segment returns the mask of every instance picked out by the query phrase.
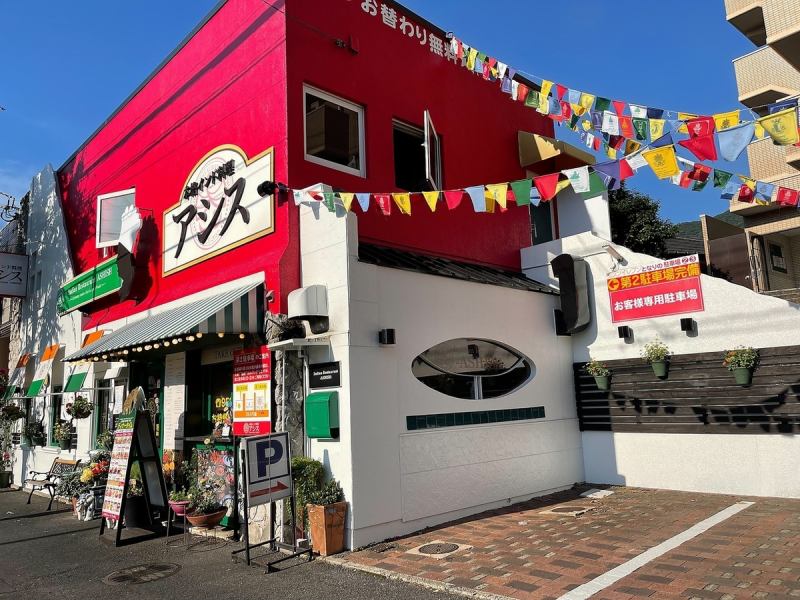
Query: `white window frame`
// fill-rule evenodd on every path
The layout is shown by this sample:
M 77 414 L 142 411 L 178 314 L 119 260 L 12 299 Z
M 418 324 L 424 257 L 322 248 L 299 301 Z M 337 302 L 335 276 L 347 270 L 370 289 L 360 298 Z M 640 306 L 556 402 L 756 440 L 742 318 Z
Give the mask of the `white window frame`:
M 433 190 L 443 190 L 441 140 L 433 124 L 429 110 L 424 110 L 424 120 L 423 143 L 425 150 L 425 169 L 426 177 Z M 435 152 L 434 156 L 431 152 L 429 141 L 432 140 Z M 435 164 L 433 160 L 435 154 L 436 159 Z
M 96 207 L 96 249 L 114 247 L 118 245 L 119 239 L 103 242 L 100 241 L 101 208 L 103 200 L 126 195 L 134 195 L 134 207 L 135 205 L 135 188 L 130 188 L 130 189 L 99 195 L 97 196 Z
M 309 85 L 304 85 L 302 102 L 303 120 L 303 139 L 304 157 L 306 161 L 364 178 L 366 173 L 365 129 L 364 107 L 353 103 Z M 309 154 L 307 148 L 306 98 L 309 93 L 321 99 L 338 105 L 351 111 L 356 112 L 358 123 L 359 153 L 359 170 Z

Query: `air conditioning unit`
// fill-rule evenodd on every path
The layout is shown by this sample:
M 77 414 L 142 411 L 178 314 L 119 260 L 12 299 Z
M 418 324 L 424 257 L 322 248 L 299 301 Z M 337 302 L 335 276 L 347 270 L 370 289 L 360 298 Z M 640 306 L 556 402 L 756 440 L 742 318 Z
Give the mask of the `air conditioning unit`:
M 325 285 L 313 285 L 300 288 L 289 293 L 287 302 L 288 306 L 287 318 L 301 320 L 307 323 L 312 334 L 319 334 L 327 332 L 329 328 L 327 289 Z

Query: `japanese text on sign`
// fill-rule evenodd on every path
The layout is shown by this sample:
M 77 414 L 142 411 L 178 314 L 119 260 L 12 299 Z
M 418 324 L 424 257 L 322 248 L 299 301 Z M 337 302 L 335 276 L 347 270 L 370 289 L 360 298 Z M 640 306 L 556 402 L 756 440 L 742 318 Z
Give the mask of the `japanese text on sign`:
M 271 354 L 267 345 L 258 347 L 236 351 L 233 358 L 233 416 L 234 434 L 238 436 L 261 435 L 269 433 L 271 429 L 270 409 L 271 399 Z

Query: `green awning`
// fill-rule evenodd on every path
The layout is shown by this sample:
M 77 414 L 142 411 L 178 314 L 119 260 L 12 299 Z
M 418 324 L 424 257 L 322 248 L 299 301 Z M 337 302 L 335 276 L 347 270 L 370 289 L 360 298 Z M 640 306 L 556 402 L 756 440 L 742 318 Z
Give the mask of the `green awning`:
M 71 374 L 68 379 L 65 387 L 63 391 L 65 392 L 77 392 L 82 389 L 84 383 L 88 373 L 88 371 L 81 372 L 75 372 Z
M 41 390 L 42 386 L 43 386 L 44 380 L 34 380 L 29 387 L 26 394 L 27 397 L 34 397 L 38 395 Z

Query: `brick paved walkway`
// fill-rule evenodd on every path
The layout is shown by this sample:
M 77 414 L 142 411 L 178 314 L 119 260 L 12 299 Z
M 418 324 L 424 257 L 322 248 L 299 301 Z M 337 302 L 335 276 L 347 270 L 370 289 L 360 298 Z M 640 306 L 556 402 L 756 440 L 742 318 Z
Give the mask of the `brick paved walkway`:
M 600 599 L 661 598 L 696 598 L 722 600 L 745 598 L 800 598 L 800 500 L 729 496 L 613 487 L 614 495 L 594 501 L 577 496 L 584 488 L 564 492 L 459 521 L 343 556 L 350 565 L 363 565 L 492 594 L 516 598 L 554 599 L 741 500 L 754 501 L 753 505 L 644 566 L 592 597 Z M 435 540 L 469 545 L 474 548 L 439 559 L 407 553 L 410 549 Z M 557 505 L 590 506 L 594 509 L 576 517 L 540 513 Z

